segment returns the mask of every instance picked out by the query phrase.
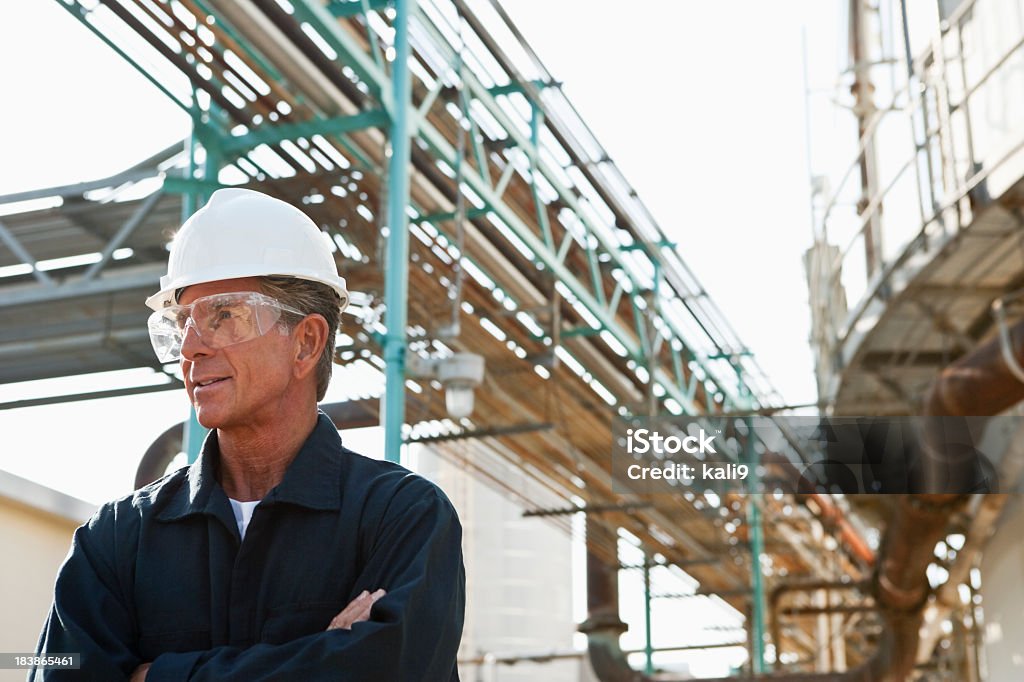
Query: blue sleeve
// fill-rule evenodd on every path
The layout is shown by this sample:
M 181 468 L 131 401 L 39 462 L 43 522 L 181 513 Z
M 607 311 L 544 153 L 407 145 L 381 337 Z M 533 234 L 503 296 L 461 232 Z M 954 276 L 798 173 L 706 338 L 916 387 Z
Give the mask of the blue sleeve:
M 355 590 L 384 588 L 388 593 L 374 605 L 370 621 L 354 624 L 352 630 L 332 630 L 303 637 L 280 645 L 258 644 L 249 648 L 219 647 L 203 652 L 169 653 L 158 656 L 149 671 L 146 682 L 263 682 L 291 680 L 343 682 L 370 681 L 406 682 L 447 682 L 458 679 L 455 662 L 462 631 L 465 601 L 465 579 L 461 547 L 461 525 L 449 501 L 432 484 L 411 475 L 389 502 L 372 548 Z
M 74 535 L 70 552 L 60 569 L 55 585 L 54 600 L 37 647 L 37 655 L 80 653 L 81 667 L 77 670 L 46 669 L 29 671 L 28 682 L 63 682 L 67 680 L 86 682 L 119 682 L 127 679 L 141 662 L 132 645 L 135 640 L 135 625 L 133 615 L 121 587 L 123 583 L 116 564 L 118 545 L 117 539 L 116 508 L 112 503 L 100 509 L 87 524 L 77 529 Z

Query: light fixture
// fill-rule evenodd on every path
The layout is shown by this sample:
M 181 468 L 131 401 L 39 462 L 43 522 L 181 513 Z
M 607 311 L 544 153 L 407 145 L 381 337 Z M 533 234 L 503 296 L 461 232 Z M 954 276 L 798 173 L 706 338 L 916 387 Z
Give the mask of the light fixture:
M 411 352 L 407 357 L 406 366 L 409 376 L 421 379 L 436 379 L 442 384 L 445 390 L 446 411 L 451 418 L 458 419 L 470 416 L 474 408 L 474 389 L 483 382 L 485 363 L 483 356 L 473 353 L 461 352 L 445 357 L 423 357 Z

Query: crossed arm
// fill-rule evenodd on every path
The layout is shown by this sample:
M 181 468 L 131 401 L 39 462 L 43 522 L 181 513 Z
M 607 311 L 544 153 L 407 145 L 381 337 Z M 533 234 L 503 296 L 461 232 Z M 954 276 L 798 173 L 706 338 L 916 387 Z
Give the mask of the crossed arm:
M 62 682 L 66 680 L 177 682 L 214 680 L 260 682 L 282 679 L 349 681 L 374 680 L 448 680 L 453 676 L 455 656 L 461 634 L 465 594 L 461 549 L 461 529 L 449 502 L 431 488 L 427 496 L 420 485 L 411 490 L 399 491 L 389 507 L 357 585 L 381 585 L 388 593 L 361 594 L 333 618 L 327 630 L 278 645 L 257 644 L 248 648 L 221 646 L 204 651 L 160 654 L 153 662 L 140 660 L 134 640 L 133 611 L 112 560 L 114 553 L 113 529 L 94 527 L 78 529 L 73 549 L 58 578 L 54 605 L 40 640 L 39 652 L 80 651 L 83 669 L 75 671 L 52 670 L 36 671 L 29 679 L 33 682 Z M 78 597 L 84 593 L 92 596 L 88 603 Z
M 367 621 L 370 617 L 372 607 L 375 602 L 386 594 L 385 590 L 379 589 L 372 593 L 365 590 L 355 598 L 340 612 L 332 620 L 325 631 L 339 629 L 350 630 L 354 623 Z M 142 664 L 135 669 L 130 678 L 129 682 L 146 682 L 147 674 L 152 662 Z

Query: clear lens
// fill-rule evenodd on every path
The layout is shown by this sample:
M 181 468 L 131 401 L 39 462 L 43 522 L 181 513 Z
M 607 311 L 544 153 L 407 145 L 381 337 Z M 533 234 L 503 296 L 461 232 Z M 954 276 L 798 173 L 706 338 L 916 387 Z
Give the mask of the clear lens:
M 279 321 L 282 311 L 303 315 L 300 311 L 281 304 L 274 299 L 255 292 L 234 292 L 203 297 L 190 304 L 170 306 L 152 314 L 148 322 L 151 340 L 155 352 L 160 362 L 171 362 L 180 359 L 183 342 L 190 327 L 198 334 L 204 345 L 212 349 L 219 349 L 254 339 L 267 333 Z

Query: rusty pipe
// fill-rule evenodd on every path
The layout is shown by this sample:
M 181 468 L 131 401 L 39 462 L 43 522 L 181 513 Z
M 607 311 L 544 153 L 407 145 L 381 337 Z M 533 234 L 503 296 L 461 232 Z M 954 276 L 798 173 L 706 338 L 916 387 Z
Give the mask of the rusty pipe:
M 180 422 L 171 426 L 153 441 L 141 458 L 137 467 L 134 484 L 136 490 L 147 485 L 160 478 L 165 474 L 167 467 L 174 458 L 181 451 L 184 431 L 184 423 Z
M 1024 395 L 1024 385 L 1014 375 L 1003 356 L 1000 340 L 997 335 L 943 370 L 928 392 L 925 405 L 926 415 L 990 416 L 999 414 L 1020 401 Z M 1013 355 L 1020 360 L 1024 355 L 1024 323 L 1017 323 L 1008 332 Z
M 838 532 L 841 543 L 860 561 L 868 567 L 874 566 L 876 558 L 874 552 L 857 530 L 853 526 L 839 507 L 834 503 L 829 495 L 814 493 L 807 496 L 818 506 L 820 511 L 818 515 L 825 525 L 834 527 Z
M 930 591 L 925 571 L 933 558 L 933 548 L 944 536 L 950 518 L 967 497 L 958 491 L 937 493 L 901 495 L 886 530 L 872 581 L 872 590 L 880 610 L 885 615 L 886 627 L 875 654 L 861 666 L 842 673 L 808 674 L 776 674 L 741 678 L 765 682 L 904 682 L 914 667 L 923 607 Z M 946 451 L 942 444 L 945 432 L 939 419 L 952 417 L 997 415 L 1024 398 L 1024 384 L 1017 380 L 1003 358 L 1000 341 L 996 336 L 941 371 L 928 389 L 924 403 L 926 423 L 922 444 L 928 454 L 921 459 L 925 484 L 937 479 L 949 480 L 958 473 L 958 467 L 972 466 L 971 462 Z M 598 678 L 604 682 L 648 682 L 649 678 L 630 670 L 616 638 L 596 632 L 590 643 L 591 660 Z M 1014 356 L 1020 358 L 1024 347 L 1024 325 L 1022 321 L 1009 331 Z M 732 682 L 735 678 L 723 678 L 714 682 Z
M 769 620 L 771 636 L 771 640 L 775 647 L 777 660 L 781 651 L 781 628 L 779 603 L 784 595 L 791 592 L 796 592 L 824 590 L 859 590 L 863 592 L 870 590 L 871 586 L 868 581 L 844 582 L 816 580 L 780 584 L 771 590 L 769 597 Z
M 619 616 L 618 587 L 618 566 L 610 564 L 602 556 L 602 548 L 609 546 L 616 547 L 618 539 L 614 531 L 603 524 L 591 514 L 586 514 L 586 536 L 587 550 L 586 565 L 588 618 L 577 628 L 588 636 L 588 658 L 599 680 L 603 682 L 646 682 L 649 678 L 639 672 L 633 671 L 619 643 L 619 636 L 628 628 Z

